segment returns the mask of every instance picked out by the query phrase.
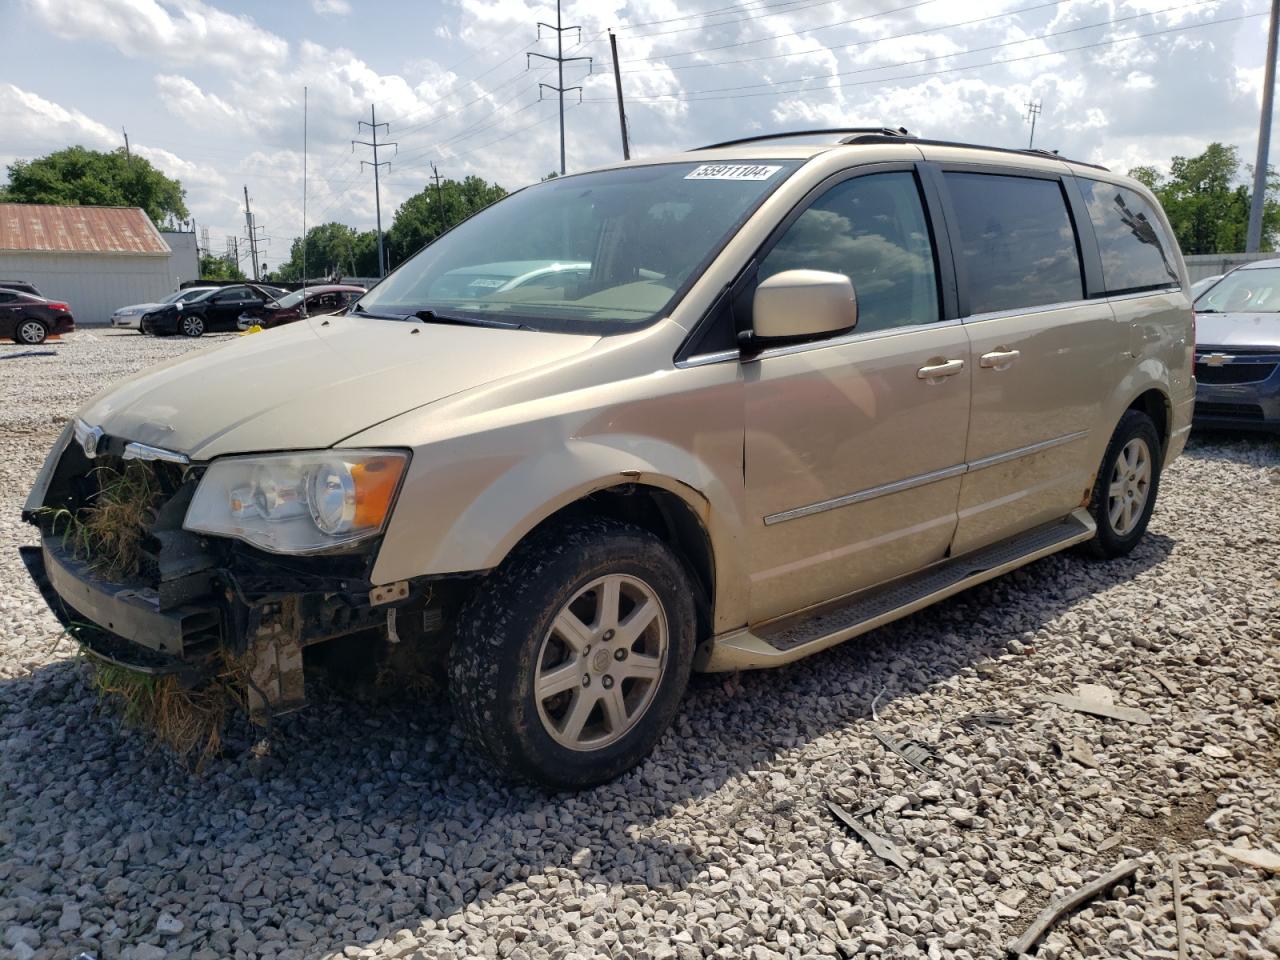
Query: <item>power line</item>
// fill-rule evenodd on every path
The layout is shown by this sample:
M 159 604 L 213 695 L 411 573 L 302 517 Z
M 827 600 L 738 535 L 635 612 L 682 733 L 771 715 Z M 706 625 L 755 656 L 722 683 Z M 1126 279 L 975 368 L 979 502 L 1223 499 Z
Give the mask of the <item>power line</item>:
M 1050 0 L 1013 10 L 944 25 L 927 27 L 883 37 L 868 38 L 851 42 L 826 46 L 826 52 L 849 49 L 917 36 L 933 34 L 1015 16 L 1045 8 L 1060 6 L 1065 0 Z M 812 56 L 815 51 L 803 50 L 751 57 L 700 63 L 664 65 L 666 70 L 674 71 L 714 68 L 724 66 L 781 59 L 788 59 L 805 56 Z M 623 70 L 623 73 L 649 72 L 646 70 Z
M 389 123 L 377 123 L 375 108 L 371 104 L 371 122 L 359 121 L 358 127 L 368 126 L 371 131 L 372 141 L 352 140 L 352 151 L 357 144 L 371 146 L 373 153 L 373 162 L 361 160 L 361 171 L 366 164 L 373 167 L 375 180 L 375 205 L 377 229 L 379 278 L 385 276 L 384 240 L 381 225 L 380 189 L 379 179 L 381 166 L 390 167 L 390 161 L 378 161 L 379 144 L 377 135 L 379 127 L 385 127 L 389 136 Z M 385 142 L 381 145 L 395 147 L 398 154 L 398 144 L 394 142 Z
M 649 25 L 692 19 L 696 17 L 727 16 L 732 13 L 745 14 L 713 23 L 704 23 L 667 30 L 634 34 L 630 32 L 633 28 L 647 24 L 627 24 L 620 26 L 618 30 L 626 30 L 629 39 L 643 39 L 693 31 L 707 31 L 772 16 L 778 16 L 797 13 L 817 7 L 826 6 L 843 0 L 788 0 L 788 2 L 763 6 L 756 10 L 751 10 L 745 5 L 724 10 L 717 13 L 693 14 L 661 21 L 649 21 Z M 937 0 L 924 0 L 924 2 L 937 2 Z M 895 9 L 884 13 L 898 12 Z M 786 7 L 791 9 L 780 9 Z
M 998 49 L 1116 23 L 1168 11 L 1164 10 L 1039 35 L 953 53 L 890 64 L 881 64 L 819 77 L 807 77 L 767 84 L 753 84 L 684 92 L 680 95 L 658 94 L 631 98 L 651 102 L 700 102 L 786 95 L 908 80 L 1053 56 L 1146 38 L 1182 32 L 1266 15 L 1266 11 L 1211 20 L 1139 34 L 1028 55 L 900 76 L 817 86 L 776 89 L 781 84 L 800 83 L 908 66 Z M 755 89 L 760 87 L 771 87 L 767 91 L 719 96 L 708 95 Z M 591 102 L 607 102 L 608 98 L 586 98 Z M 1200 0 L 1187 6 L 1197 6 L 1214 0 Z
M 581 98 L 582 86 L 577 86 L 566 88 L 564 84 L 564 63 L 586 60 L 590 72 L 592 58 L 588 56 L 566 57 L 563 48 L 563 33 L 576 30 L 581 42 L 581 26 L 562 26 L 561 0 L 556 0 L 556 22 L 554 26 L 540 21 L 537 23 L 538 39 L 541 39 L 541 29 L 545 27 L 556 34 L 557 53 L 555 57 L 537 52 L 526 52 L 527 64 L 533 56 L 557 63 L 558 83 L 554 85 L 539 82 L 539 93 L 545 88 L 558 93 L 560 128 L 560 174 L 564 175 L 566 171 L 565 133 L 564 122 L 564 92 L 578 90 Z
M 1026 112 L 1024 119 L 1029 120 L 1031 128 L 1028 145 L 1028 149 L 1033 149 L 1036 121 L 1042 110 L 1042 101 L 1037 100 L 1025 102 Z

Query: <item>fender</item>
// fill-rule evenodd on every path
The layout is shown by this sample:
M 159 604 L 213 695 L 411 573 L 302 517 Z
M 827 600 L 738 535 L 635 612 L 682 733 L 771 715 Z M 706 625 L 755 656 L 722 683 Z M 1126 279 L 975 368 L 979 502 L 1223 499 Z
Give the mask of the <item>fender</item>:
M 715 628 L 727 619 L 741 620 L 746 598 L 736 596 L 747 581 L 735 545 L 739 542 L 744 508 L 740 475 L 728 477 L 683 449 L 653 437 L 633 434 L 608 434 L 585 438 L 571 437 L 558 447 L 500 464 L 500 470 L 479 483 L 473 475 L 466 503 L 455 500 L 457 492 L 440 491 L 439 501 L 455 503 L 460 509 L 426 536 L 414 536 L 392 524 L 373 570 L 373 583 L 382 584 L 411 577 L 487 571 L 497 567 L 529 532 L 559 511 L 595 492 L 629 484 L 648 486 L 666 491 L 680 498 L 700 520 L 711 544 L 717 592 Z M 399 503 L 395 514 L 403 514 L 405 503 Z

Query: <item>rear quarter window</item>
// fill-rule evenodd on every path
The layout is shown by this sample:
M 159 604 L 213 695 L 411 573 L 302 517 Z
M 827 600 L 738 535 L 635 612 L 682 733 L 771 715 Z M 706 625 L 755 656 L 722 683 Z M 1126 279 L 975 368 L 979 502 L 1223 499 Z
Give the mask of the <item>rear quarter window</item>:
M 949 171 L 943 174 L 958 223 L 952 229 L 957 259 L 961 262 L 967 281 L 970 314 L 1015 310 L 1083 299 L 1083 285 L 1077 240 L 1060 181 L 1011 175 Z
M 1134 190 L 1100 181 L 1077 178 L 1096 234 L 1102 264 L 1104 285 L 1108 293 L 1114 294 L 1181 285 L 1175 264 L 1174 247 L 1150 203 Z

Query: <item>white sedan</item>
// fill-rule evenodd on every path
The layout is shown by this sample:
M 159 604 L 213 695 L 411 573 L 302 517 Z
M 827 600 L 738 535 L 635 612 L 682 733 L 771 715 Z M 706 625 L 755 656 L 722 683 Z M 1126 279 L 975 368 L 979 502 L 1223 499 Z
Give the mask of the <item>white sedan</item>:
M 160 306 L 174 303 L 181 299 L 188 299 L 214 288 L 210 287 L 189 287 L 175 292 L 156 303 L 136 304 L 120 308 L 113 313 L 111 319 L 111 327 L 116 328 L 122 328 L 140 330 L 141 319 L 144 314 Z

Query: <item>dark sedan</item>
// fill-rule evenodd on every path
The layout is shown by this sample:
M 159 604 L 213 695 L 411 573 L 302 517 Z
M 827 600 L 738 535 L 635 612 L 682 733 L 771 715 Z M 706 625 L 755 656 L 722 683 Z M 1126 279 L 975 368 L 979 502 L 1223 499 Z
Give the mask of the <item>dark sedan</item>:
M 243 315 L 239 320 L 238 327 L 243 330 L 257 324 L 266 329 L 296 321 L 303 316 L 303 295 L 306 295 L 305 316 L 319 316 L 343 312 L 366 292 L 366 288 L 354 285 L 332 284 L 312 286 L 282 296 L 277 303 L 268 304 L 260 316 Z
M 1195 373 L 1197 384 L 1194 424 L 1204 427 L 1257 430 L 1280 432 L 1280 259 L 1253 262 L 1229 272 L 1200 296 L 1195 305 L 1197 322 Z
M 8 288 L 0 288 L 0 338 L 7 338 L 23 344 L 33 345 L 41 343 L 50 335 L 58 335 L 74 331 L 75 325 L 68 304 L 21 292 Z
M 251 284 L 238 284 L 205 291 L 169 304 L 162 305 L 143 315 L 140 325 L 141 332 L 156 335 L 180 334 L 197 338 L 206 332 L 236 330 L 240 315 L 261 316 L 268 304 L 275 303 L 278 295 L 273 289 Z

